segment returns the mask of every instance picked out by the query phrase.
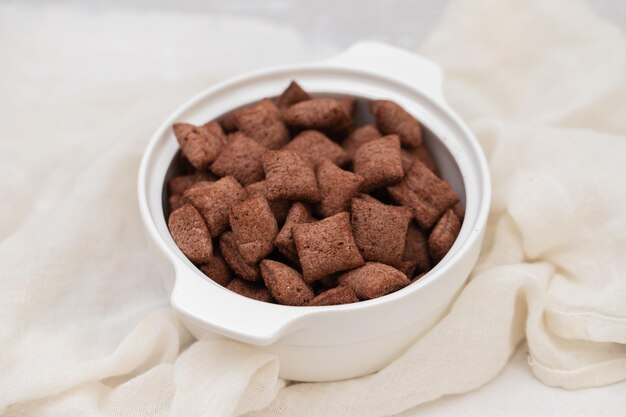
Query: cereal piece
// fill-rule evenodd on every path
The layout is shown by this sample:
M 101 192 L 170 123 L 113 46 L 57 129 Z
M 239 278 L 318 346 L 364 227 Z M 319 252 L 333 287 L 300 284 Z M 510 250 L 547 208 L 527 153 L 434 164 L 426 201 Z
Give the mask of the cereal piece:
M 220 154 L 211 166 L 211 171 L 220 176 L 226 176 L 231 175 L 240 182 L 243 186 L 262 180 L 264 176 L 263 168 L 261 160 L 267 149 L 262 145 L 241 133 L 238 132 L 233 135 L 233 139 Z
M 323 217 L 328 217 L 344 211 L 349 211 L 352 198 L 356 195 L 363 180 L 361 177 L 351 172 L 343 170 L 328 160 L 324 160 L 319 166 L 316 173 L 321 195 L 321 200 L 319 206 L 319 211 Z
M 228 217 L 231 207 L 246 198 L 246 192 L 234 178 L 229 176 L 221 179 L 213 183 L 205 182 L 199 182 L 187 190 L 183 195 L 184 201 L 190 203 L 199 211 L 207 225 L 210 233 L 212 237 L 216 237 L 228 228 Z
M 300 102 L 291 106 L 283 111 L 283 117 L 286 123 L 290 125 L 306 129 L 313 129 L 335 131 L 345 130 L 351 126 L 352 122 L 350 115 L 346 113 L 345 104 L 341 103 L 337 100 L 325 98 L 319 98 Z
M 282 200 L 298 200 L 310 202 L 318 202 L 320 197 L 314 170 L 311 163 L 297 152 L 285 150 L 267 152 L 263 158 L 263 167 L 265 172 L 267 187 L 267 197 L 269 201 Z
M 241 255 L 238 250 L 238 244 L 234 235 L 231 231 L 223 233 L 220 237 L 219 242 L 219 248 L 222 255 L 227 264 L 235 273 L 235 274 L 244 279 L 250 281 L 260 281 L 260 272 L 257 265 L 251 265 L 247 264 Z
M 415 148 L 414 152 L 418 159 L 423 163 L 434 173 L 438 176 L 438 169 L 436 161 L 433 155 L 428 149 L 425 144 L 423 144 Z
M 358 148 L 362 145 L 366 143 L 382 137 L 381 133 L 378 130 L 375 126 L 371 124 L 367 124 L 358 128 L 353 131 L 343 143 L 342 145 L 349 157 L 353 159 L 355 155 Z
M 380 204 L 384 204 L 384 203 L 368 194 L 362 193 L 358 193 L 354 198 L 360 199 L 368 202 Z
M 305 282 L 310 283 L 325 276 L 341 271 L 348 270 L 363 265 L 364 261 L 355 243 L 350 226 L 349 216 L 347 212 L 343 212 L 315 223 L 296 224 L 293 228 L 293 233 L 298 255 L 302 268 Z
M 383 186 L 397 183 L 401 181 L 404 175 L 400 154 L 400 142 L 397 135 L 391 135 L 368 142 L 359 147 L 354 158 L 354 172 L 363 178 L 363 182 L 360 188 L 364 191 L 369 191 Z
M 336 143 L 332 141 L 321 132 L 313 130 L 306 130 L 297 135 L 289 144 L 284 147 L 285 150 L 289 150 L 297 152 L 310 159 L 316 168 L 324 159 L 328 159 L 338 166 L 341 166 L 349 162 L 349 158 L 343 149 Z
M 225 115 L 221 117 L 219 121 L 222 128 L 225 133 L 231 133 L 237 130 L 235 112 L 233 111 L 234 112 L 230 112 Z
M 298 256 L 292 232 L 294 224 L 309 223 L 316 221 L 314 219 L 306 205 L 299 202 L 295 202 L 290 209 L 284 225 L 277 236 L 274 242 L 275 245 L 281 253 L 294 262 L 298 261 Z
M 297 103 L 311 99 L 310 95 L 305 91 L 304 91 L 298 83 L 293 80 L 283 92 L 278 99 L 278 107 L 282 109 L 290 106 Z
M 370 202 L 360 199 L 352 199 L 351 220 L 355 241 L 365 260 L 380 262 L 396 267 L 401 266 L 405 243 L 405 238 L 412 213 L 406 208 Z
M 278 303 L 285 305 L 299 306 L 308 303 L 314 296 L 313 290 L 304 282 L 300 273 L 286 265 L 282 263 L 265 259 L 260 264 L 260 271 L 266 286 Z
M 349 97 L 345 98 L 339 99 L 338 100 L 340 104 L 343 108 L 346 114 L 347 114 L 351 119 L 353 114 L 356 107 L 356 99 Z
M 186 175 L 180 175 L 172 178 L 168 181 L 167 185 L 168 191 L 170 195 L 180 194 L 182 195 L 185 191 L 198 182 L 203 181 L 212 180 L 207 176 L 203 174 L 197 173 L 196 174 Z
M 182 152 L 192 165 L 195 168 L 199 170 L 206 168 L 219 154 L 222 150 L 223 146 L 221 139 L 215 136 L 207 129 L 201 126 L 199 127 L 184 123 L 177 123 L 173 125 L 173 130 Z
M 430 229 L 445 210 L 453 205 L 458 201 L 458 197 L 448 183 L 440 179 L 422 163 L 416 159 L 413 163 L 402 182 L 394 186 L 388 187 L 388 191 L 394 201 L 411 209 L 416 220 L 419 226 L 424 229 Z
M 193 206 L 187 204 L 171 213 L 168 219 L 168 227 L 173 239 L 185 256 L 195 263 L 205 263 L 211 258 L 213 247 L 210 235 L 206 225 L 201 215 Z
M 438 169 L 434 158 L 427 148 L 423 144 L 418 147 L 410 150 L 404 149 L 401 150 L 401 155 L 403 167 L 405 173 L 407 172 L 415 159 L 419 160 L 423 163 L 434 173 L 438 176 Z
M 269 149 L 279 149 L 289 142 L 289 132 L 281 117 L 280 111 L 272 101 L 268 99 L 264 99 L 258 103 L 239 110 L 235 112 L 236 125 L 239 131 L 248 137 L 253 139 L 262 145 Z
M 422 141 L 421 125 L 416 119 L 399 105 L 389 100 L 375 100 L 370 102 L 370 111 L 374 116 L 378 128 L 384 135 L 395 134 L 399 135 L 402 145 L 410 148 L 414 148 L 420 145 Z
M 217 283 L 222 286 L 227 286 L 232 279 L 232 272 L 218 251 L 214 251 L 213 255 L 206 264 L 201 267 L 201 271 L 209 278 Z
M 202 126 L 208 133 L 220 140 L 222 147 L 226 146 L 227 140 L 226 136 L 222 127 L 217 121 L 211 121 L 206 123 Z
M 189 175 L 182 175 L 171 178 L 168 182 L 168 191 L 170 195 L 168 200 L 169 202 L 170 210 L 173 211 L 181 207 L 185 204 L 183 197 L 183 193 L 194 185 L 202 181 L 210 183 L 218 178 L 206 173 L 196 173 Z
M 402 265 L 401 269 L 407 276 L 411 276 L 416 272 L 428 271 L 431 267 L 427 241 L 425 234 L 411 221 L 407 230 L 404 251 L 402 258 Z
M 278 224 L 283 224 L 286 218 L 288 213 L 291 206 L 291 202 L 283 200 L 278 200 L 274 201 L 270 201 L 269 204 L 271 210 L 275 217 Z M 267 184 L 265 180 L 263 180 L 246 186 L 245 189 L 249 196 L 260 194 L 267 198 Z
M 323 306 L 345 304 L 352 303 L 360 301 L 359 300 L 350 286 L 340 286 L 325 291 L 321 293 L 311 300 L 308 304 L 308 306 Z
M 245 297 L 259 301 L 266 302 L 273 302 L 272 297 L 268 289 L 261 285 L 261 283 L 255 283 L 244 280 L 238 278 L 234 278 L 226 287 L 228 289 L 236 293 Z
M 182 195 L 180 194 L 174 194 L 170 196 L 168 200 L 169 202 L 170 211 L 172 212 L 183 206 L 185 203 Z
M 452 209 L 448 209 L 438 221 L 432 231 L 428 239 L 428 245 L 429 251 L 434 263 L 438 263 L 448 252 L 454 243 L 460 231 L 461 222 Z
M 251 264 L 255 264 L 268 255 L 274 248 L 273 242 L 278 232 L 278 228 L 276 220 L 272 212 L 266 199 L 263 195 L 258 194 L 232 207 L 229 217 L 230 225 L 238 245 L 239 252 L 246 263 Z
M 386 264 L 368 262 L 363 266 L 343 274 L 339 278 L 339 286 L 348 286 L 352 288 L 359 299 L 371 299 L 383 296 L 396 291 L 410 284 L 410 280 L 400 271 Z
M 450 208 L 454 211 L 454 212 L 460 221 L 462 222 L 465 216 L 465 209 L 462 205 L 460 201 L 459 201 Z

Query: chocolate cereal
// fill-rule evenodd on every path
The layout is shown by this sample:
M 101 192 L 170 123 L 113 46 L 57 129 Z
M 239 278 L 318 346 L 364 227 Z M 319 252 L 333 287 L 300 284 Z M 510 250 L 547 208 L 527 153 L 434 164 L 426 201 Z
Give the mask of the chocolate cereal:
M 271 151 L 266 154 L 263 159 L 263 166 L 265 173 L 267 184 L 267 196 L 270 201 L 279 200 L 298 200 L 310 202 L 318 202 L 320 197 L 316 178 L 312 163 L 297 152 L 286 150 L 279 151 Z
M 260 269 L 263 280 L 272 295 L 280 304 L 297 306 L 306 304 L 313 299 L 314 295 L 313 290 L 304 282 L 300 273 L 292 268 L 282 263 L 271 260 L 265 260 L 260 263 Z
M 430 229 L 446 209 L 450 207 L 459 201 L 458 197 L 447 182 L 440 179 L 422 163 L 418 160 L 415 160 L 401 183 L 387 188 L 389 193 L 396 202 L 409 208 L 412 212 L 420 227 L 424 229 Z
M 274 247 L 273 242 L 278 232 L 278 228 L 276 220 L 265 197 L 262 195 L 258 194 L 232 207 L 229 217 L 230 225 L 238 245 L 239 252 L 246 263 L 251 264 L 255 264 L 270 254 Z
M 304 204 L 299 202 L 295 202 L 290 209 L 284 225 L 278 234 L 274 242 L 279 251 L 288 258 L 293 261 L 298 261 L 298 256 L 293 236 L 293 226 L 297 224 L 308 223 L 314 222 L 315 218 L 311 214 L 309 208 Z
M 459 219 L 452 209 L 448 209 L 438 221 L 431 233 L 428 239 L 428 246 L 431 257 L 435 262 L 439 262 L 451 248 L 459 233 L 461 224 Z
M 418 147 L 422 141 L 421 126 L 416 119 L 400 106 L 396 103 L 388 100 L 375 100 L 370 103 L 370 109 L 375 118 L 378 129 L 385 135 L 391 134 L 395 134 L 399 135 L 402 145 L 411 148 Z
M 390 135 L 382 138 L 373 140 L 364 144 L 357 149 L 354 161 L 354 172 L 363 178 L 361 189 L 367 192 L 388 185 L 397 183 L 401 181 L 404 175 L 400 153 L 400 143 L 397 135 Z
M 407 208 L 366 201 L 358 198 L 352 200 L 351 220 L 355 241 L 365 260 L 380 262 L 400 268 L 404 251 L 406 233 L 411 217 L 411 213 Z
M 351 287 L 358 298 L 363 300 L 376 298 L 398 290 L 410 284 L 410 280 L 400 271 L 386 264 L 369 262 L 363 266 L 346 273 L 339 277 L 339 285 Z
M 350 203 L 352 199 L 358 192 L 363 180 L 360 176 L 348 171 L 343 170 L 328 160 L 324 160 L 317 169 L 316 173 L 319 186 L 321 199 L 319 206 L 319 211 L 323 217 L 328 217 L 350 209 Z
M 209 261 L 211 257 L 213 248 L 211 238 L 208 230 L 201 215 L 193 206 L 187 204 L 171 213 L 168 220 L 168 226 L 171 234 L 177 245 L 185 255 L 194 263 L 203 263 Z
M 262 157 L 266 153 L 267 148 L 241 133 L 234 133 L 231 141 L 216 159 L 211 166 L 211 171 L 217 175 L 222 176 L 232 176 L 244 186 L 260 181 L 264 178 L 264 174 L 262 162 Z
M 435 158 L 422 141 L 422 128 L 418 120 L 396 103 L 384 99 L 367 101 L 350 96 L 324 97 L 304 89 L 293 80 L 278 97 L 264 98 L 201 124 L 176 123 L 173 128 L 182 151 L 177 153 L 170 169 L 173 175 L 164 186 L 165 211 L 172 237 L 183 253 L 210 280 L 238 294 L 258 301 L 315 308 L 356 302 L 384 296 L 419 280 L 428 279 L 428 272 L 448 253 L 458 236 L 464 216 L 464 207 L 452 187 L 440 177 Z M 355 124 L 355 120 L 367 120 L 368 109 L 376 124 Z
M 351 269 L 362 265 L 364 261 L 355 243 L 349 221 L 349 216 L 346 211 L 317 222 L 293 225 L 293 233 L 298 255 L 303 272 L 305 282 L 310 283 L 330 274 Z
M 306 130 L 297 135 L 289 144 L 284 147 L 285 150 L 289 150 L 297 152 L 310 159 L 315 168 L 326 158 L 338 166 L 345 165 L 350 159 L 344 150 L 336 143 L 332 141 L 321 132 L 314 130 Z
M 269 99 L 265 99 L 256 104 L 242 109 L 235 113 L 235 118 L 236 126 L 240 132 L 256 141 L 268 149 L 279 149 L 289 142 L 289 133 L 286 126 L 283 121 L 280 111 L 276 105 Z

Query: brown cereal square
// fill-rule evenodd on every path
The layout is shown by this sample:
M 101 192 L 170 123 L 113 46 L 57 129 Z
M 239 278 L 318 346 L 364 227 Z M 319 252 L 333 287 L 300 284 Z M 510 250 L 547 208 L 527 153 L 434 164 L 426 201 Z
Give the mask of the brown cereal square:
M 345 304 L 353 303 L 359 301 L 358 297 L 355 294 L 351 287 L 347 286 L 341 286 L 329 289 L 321 293 L 311 300 L 308 304 L 308 306 L 323 306 Z
M 310 283 L 333 273 L 350 269 L 363 265 L 364 261 L 355 243 L 350 224 L 348 212 L 343 212 L 315 223 L 296 224 L 293 228 L 293 233 L 298 255 L 303 272 L 305 282 Z
M 356 99 L 349 97 L 346 98 L 338 99 L 339 103 L 343 108 L 346 114 L 351 118 L 352 118 L 354 111 L 355 111 L 357 102 Z
M 194 263 L 206 263 L 211 257 L 213 249 L 211 237 L 204 221 L 200 213 L 192 206 L 187 204 L 171 213 L 168 219 L 168 227 L 173 239 L 182 252 Z
M 253 139 L 268 149 L 279 149 L 289 142 L 289 133 L 287 128 L 282 119 L 280 111 L 273 101 L 265 98 L 258 103 L 244 108 L 235 112 L 236 125 L 239 131 L 248 137 Z
M 297 152 L 304 156 L 309 158 L 316 168 L 324 159 L 328 159 L 338 166 L 344 165 L 349 162 L 349 158 L 343 149 L 336 143 L 332 141 L 325 135 L 319 131 L 311 130 L 306 130 L 299 134 L 287 145 L 283 149 Z
M 184 201 L 189 203 L 199 211 L 207 225 L 210 233 L 212 237 L 216 237 L 228 228 L 228 217 L 231 207 L 246 198 L 246 193 L 237 180 L 229 176 L 221 179 L 213 183 L 205 182 L 199 182 L 187 190 L 183 195 Z
M 219 120 L 220 125 L 225 133 L 231 133 L 236 131 L 237 130 L 236 121 L 235 111 L 232 111 L 220 117 Z
M 276 301 L 281 304 L 286 305 L 299 306 L 307 304 L 314 296 L 313 290 L 304 282 L 300 273 L 285 264 L 276 261 L 265 259 L 260 264 L 260 268 L 261 274 L 266 286 Z
M 291 206 L 291 202 L 284 200 L 278 200 L 274 201 L 270 201 L 269 204 L 271 210 L 275 217 L 277 222 L 279 225 L 284 223 L 288 213 Z M 245 189 L 249 196 L 253 196 L 258 194 L 262 195 L 267 198 L 267 184 L 265 180 L 263 180 L 246 186 Z
M 218 251 L 214 250 L 213 256 L 201 267 L 201 271 L 209 278 L 215 282 L 222 286 L 227 286 L 232 279 L 232 272 L 226 263 L 221 255 Z
M 417 119 L 396 103 L 388 100 L 375 100 L 370 102 L 370 111 L 374 116 L 378 128 L 384 135 L 395 134 L 399 135 L 402 145 L 409 148 L 414 148 L 420 145 L 422 141 L 422 135 L 421 126 Z
M 311 99 L 310 95 L 296 82 L 292 81 L 289 85 L 278 98 L 278 107 L 282 109 L 286 108 L 294 104 Z
M 263 155 L 267 152 L 267 148 L 250 138 L 238 132 L 233 134 L 233 139 L 220 154 L 211 166 L 211 171 L 220 176 L 232 176 L 244 186 L 262 180 L 264 176 L 262 161 Z
M 245 262 L 238 249 L 238 244 L 234 235 L 231 231 L 223 233 L 220 237 L 219 242 L 219 249 L 225 261 L 237 276 L 249 281 L 260 281 L 260 272 L 257 265 L 251 265 Z
M 180 175 L 172 178 L 168 181 L 167 185 L 168 191 L 170 195 L 181 194 L 181 195 L 188 189 L 195 184 L 201 181 L 213 181 L 214 179 L 204 174 L 198 173 L 187 175 Z
M 328 160 L 324 160 L 318 167 L 316 172 L 321 198 L 319 206 L 319 211 L 323 217 L 329 217 L 341 212 L 350 210 L 350 203 L 353 197 L 357 194 L 363 180 L 361 177 L 351 172 L 343 170 Z
M 409 208 L 412 212 L 419 226 L 424 229 L 430 229 L 447 208 L 451 207 L 458 201 L 458 197 L 448 183 L 440 179 L 420 161 L 414 161 L 402 182 L 396 185 L 388 187 L 388 192 L 394 201 Z
M 461 222 L 452 209 L 448 209 L 438 221 L 432 231 L 428 239 L 428 245 L 429 251 L 434 263 L 438 263 L 447 253 L 453 245 L 460 231 Z
M 223 143 L 220 138 L 213 135 L 210 129 L 185 123 L 177 123 L 173 125 L 173 130 L 180 147 L 183 154 L 195 169 L 201 170 L 206 168 L 219 154 L 222 151 Z
M 305 129 L 311 129 L 333 131 L 342 131 L 348 129 L 352 124 L 352 120 L 350 116 L 346 111 L 346 105 L 335 99 L 323 98 L 317 98 L 296 103 L 283 110 L 283 118 L 288 125 Z
M 251 264 L 255 264 L 268 255 L 274 248 L 273 242 L 278 232 L 278 228 L 276 220 L 272 212 L 266 199 L 263 195 L 257 194 L 232 207 L 229 216 L 230 225 L 238 245 L 239 252 L 246 263 Z
M 355 241 L 365 260 L 384 263 L 398 268 L 401 266 L 407 230 L 411 217 L 411 212 L 404 207 L 393 206 L 357 199 L 352 199 L 351 222 Z
M 169 202 L 170 211 L 172 212 L 182 207 L 185 203 L 182 195 L 180 194 L 174 194 L 170 196 L 168 200 Z
M 404 175 L 400 154 L 400 142 L 397 135 L 390 135 L 379 139 L 373 140 L 360 146 L 357 150 L 354 160 L 354 172 L 363 178 L 361 189 L 367 192 L 383 186 L 394 184 L 400 182 Z
M 222 144 L 223 148 L 227 143 L 226 135 L 219 122 L 215 121 L 209 121 L 202 126 L 208 133 L 219 139 Z
M 310 202 L 318 202 L 320 197 L 316 177 L 311 162 L 298 153 L 287 150 L 281 150 L 279 151 L 270 151 L 265 154 L 263 158 L 263 167 L 265 172 L 267 187 L 267 197 L 269 201 L 282 200 L 298 200 Z
M 386 264 L 368 262 L 363 266 L 343 274 L 339 278 L 339 286 L 348 286 L 352 288 L 359 299 L 365 300 L 380 297 L 398 290 L 410 284 L 410 280 L 400 271 Z
M 300 202 L 296 202 L 291 206 L 284 225 L 276 237 L 274 244 L 282 254 L 292 261 L 297 262 L 298 260 L 298 256 L 293 237 L 293 226 L 296 224 L 315 222 L 315 218 L 311 214 L 307 206 Z
M 423 163 L 434 173 L 438 176 L 439 174 L 438 168 L 435 160 L 433 156 L 423 143 L 416 148 L 408 150 L 403 148 L 401 151 L 402 162 L 405 173 L 407 172 L 415 159 L 419 160 Z
M 416 272 L 423 272 L 427 271 L 431 268 L 431 264 L 426 236 L 413 222 L 411 222 L 407 231 L 404 250 L 402 258 L 402 266 L 401 270 L 408 276 L 412 276 Z
M 343 148 L 351 159 L 353 159 L 355 155 L 358 148 L 362 145 L 376 139 L 380 139 L 382 136 L 381 134 L 375 126 L 371 124 L 368 124 L 355 129 L 345 140 L 342 144 Z
M 235 278 L 225 287 L 228 289 L 236 293 L 245 297 L 259 301 L 266 302 L 273 302 L 273 298 L 267 288 L 264 287 L 261 283 L 251 282 L 237 278 Z
M 451 207 L 454 212 L 460 221 L 462 222 L 465 216 L 465 209 L 463 206 L 460 201 L 459 201 Z

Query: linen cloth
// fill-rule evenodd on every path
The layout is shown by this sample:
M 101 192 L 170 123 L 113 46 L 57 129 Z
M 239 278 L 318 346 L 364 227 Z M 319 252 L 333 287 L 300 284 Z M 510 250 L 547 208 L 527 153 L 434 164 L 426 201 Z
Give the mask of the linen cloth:
M 330 45 L 307 46 L 288 29 L 272 28 L 253 19 L 223 19 L 212 16 L 101 13 L 95 18 L 60 9 L 37 10 L 10 4 L 0 4 L 0 202 L 0 416 L 280 416 L 388 416 L 447 395 L 464 393 L 485 385 L 503 369 L 517 347 L 526 341 L 529 368 L 542 383 L 569 389 L 604 386 L 626 380 L 626 43 L 624 32 L 593 15 L 585 4 L 575 1 L 461 0 L 452 2 L 440 26 L 419 51 L 444 67 L 445 95 L 477 135 L 488 157 L 494 185 L 492 210 L 482 255 L 467 287 L 456 300 L 448 315 L 400 358 L 376 374 L 352 380 L 329 383 L 291 384 L 278 378 L 278 359 L 237 342 L 195 342 L 170 309 L 160 279 L 173 272 L 144 231 L 136 203 L 135 182 L 140 156 L 153 130 L 174 107 L 203 87 L 245 69 L 332 56 Z M 139 21 L 147 36 L 136 35 Z

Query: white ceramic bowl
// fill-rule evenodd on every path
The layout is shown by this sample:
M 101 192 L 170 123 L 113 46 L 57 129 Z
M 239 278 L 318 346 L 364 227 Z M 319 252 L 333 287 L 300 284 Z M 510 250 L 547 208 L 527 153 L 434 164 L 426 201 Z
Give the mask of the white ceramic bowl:
M 436 65 L 416 55 L 383 44 L 366 42 L 355 45 L 334 59 L 313 64 L 282 67 L 259 71 L 223 82 L 204 91 L 184 104 L 165 120 L 149 143 L 140 167 L 138 190 L 141 213 L 150 235 L 173 264 L 176 279 L 166 285 L 171 292 L 171 303 L 191 332 L 200 339 L 224 337 L 241 341 L 279 356 L 281 377 L 301 381 L 323 381 L 345 379 L 377 371 L 396 358 L 442 317 L 466 280 L 478 257 L 490 204 L 490 181 L 486 160 L 474 136 L 446 103 L 442 94 L 442 72 Z M 170 125 L 178 121 L 200 124 L 260 98 L 278 95 L 294 78 L 309 92 L 343 94 L 370 99 L 381 98 L 394 100 L 415 116 L 425 126 L 425 141 L 436 158 L 444 178 L 449 181 L 465 205 L 466 215 L 458 238 L 446 257 L 424 277 L 412 285 L 384 297 L 352 304 L 321 307 L 293 307 L 255 301 L 236 294 L 207 279 L 179 250 L 170 235 L 164 215 L 164 180 L 172 175 L 170 166 L 178 147 Z

